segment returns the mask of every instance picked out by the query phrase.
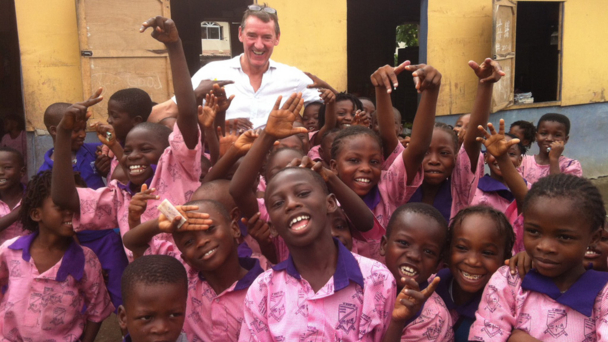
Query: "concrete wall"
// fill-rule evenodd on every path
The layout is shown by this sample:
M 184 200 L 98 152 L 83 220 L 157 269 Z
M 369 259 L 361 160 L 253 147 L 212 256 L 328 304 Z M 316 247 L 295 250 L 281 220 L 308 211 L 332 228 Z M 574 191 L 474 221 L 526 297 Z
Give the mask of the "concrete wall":
M 508 130 L 511 123 L 518 120 L 524 120 L 536 123 L 543 114 L 552 112 L 564 114 L 569 117 L 571 123 L 570 138 L 564 152 L 565 156 L 579 160 L 583 168 L 584 175 L 589 178 L 608 176 L 608 133 L 608 102 L 564 107 L 529 108 L 525 109 L 500 111 L 491 115 L 490 121 L 497 126 L 502 117 Z M 457 115 L 437 117 L 438 121 L 453 125 L 457 119 Z M 534 144 L 528 154 L 538 154 L 538 146 Z

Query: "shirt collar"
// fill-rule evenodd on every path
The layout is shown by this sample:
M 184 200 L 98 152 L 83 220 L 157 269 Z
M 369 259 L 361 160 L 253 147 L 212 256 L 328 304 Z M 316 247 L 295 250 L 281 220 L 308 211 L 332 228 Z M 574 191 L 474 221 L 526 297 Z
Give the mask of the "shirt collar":
M 239 257 L 239 262 L 240 266 L 244 268 L 248 271 L 244 277 L 237 281 L 233 291 L 237 291 L 247 289 L 249 288 L 258 275 L 264 272 L 259 263 L 259 260 L 255 258 L 245 257 Z M 198 274 L 200 280 L 205 281 L 205 278 L 200 271 Z
M 334 238 L 334 242 L 338 248 L 338 258 L 334 275 L 334 291 L 336 292 L 347 287 L 351 281 L 359 285 L 363 288 L 364 286 L 364 281 L 358 262 L 351 252 L 342 245 L 338 240 Z M 284 270 L 291 276 L 301 281 L 301 277 L 294 264 L 291 254 L 288 259 L 274 266 L 272 270 L 279 271 Z
M 58 272 L 57 270 L 56 281 L 62 282 L 66 280 L 69 273 L 77 281 L 81 280 L 84 274 L 85 258 L 82 247 L 72 239 L 63 257 Z M 8 248 L 15 250 L 22 250 L 22 256 L 23 260 L 29 262 L 31 258 L 30 250 L 31 244 L 38 235 L 38 231 L 31 234 L 20 237 L 12 244 Z
M 129 181 L 126 185 L 121 183 L 122 182 L 117 182 L 117 184 L 118 188 L 125 191 L 131 195 L 132 196 L 133 196 L 137 193 L 135 191 L 131 190 L 131 181 Z M 157 164 L 151 164 L 150 166 L 153 170 L 154 173 L 152 177 L 148 178 L 144 183 L 148 186 L 149 189 L 151 183 L 153 179 L 157 168 Z
M 482 297 L 483 289 L 477 292 L 474 297 L 466 303 L 462 305 L 456 305 L 452 299 L 452 297 L 449 292 L 449 288 L 454 280 L 452 273 L 448 268 L 446 268 L 439 271 L 436 275 L 440 278 L 440 282 L 435 291 L 443 300 L 449 310 L 455 310 L 459 315 L 474 319 L 475 319 L 475 313 L 477 310 Z
M 373 211 L 380 202 L 381 201 L 381 197 L 379 189 L 377 185 L 375 185 L 366 195 L 362 197 L 363 200 L 369 209 Z
M 525 275 L 521 285 L 523 289 L 538 292 L 546 295 L 561 304 L 569 307 L 588 317 L 591 317 L 596 298 L 608 282 L 608 272 L 600 272 L 593 270 L 588 270 L 565 292 L 562 294 L 551 278 L 541 275 L 535 268 Z
M 448 178 L 441 184 L 439 190 L 434 199 L 433 206 L 434 207 L 439 210 L 446 220 L 446 221 L 450 222 L 452 205 L 451 182 L 451 178 Z M 409 201 L 410 202 L 421 202 L 423 195 L 422 187 L 419 187 Z
M 491 177 L 491 176 L 487 174 L 479 180 L 478 185 L 479 189 L 485 192 L 494 192 L 503 198 L 511 202 L 514 200 L 514 196 L 506 185 L 499 181 Z

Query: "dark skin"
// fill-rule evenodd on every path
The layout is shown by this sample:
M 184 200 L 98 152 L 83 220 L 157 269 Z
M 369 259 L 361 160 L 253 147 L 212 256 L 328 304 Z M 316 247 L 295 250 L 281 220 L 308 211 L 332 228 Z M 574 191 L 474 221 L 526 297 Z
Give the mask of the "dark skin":
M 23 187 L 20 182 L 25 170 L 23 163 L 15 154 L 8 152 L 0 152 L 0 178 L 6 179 L 6 183 L 0 185 L 0 199 L 10 207 L 8 208 L 14 208 L 21 200 L 23 196 Z M 19 219 L 19 210 L 12 210 L 10 213 L 0 218 L 0 231 L 2 231 L 10 226 Z
M 534 156 L 537 163 L 541 165 L 550 165 L 550 175 L 562 173 L 559 165 L 559 160 L 570 137 L 566 133 L 566 127 L 563 123 L 552 121 L 543 121 L 538 125 L 538 129 L 536 135 L 536 140 L 539 147 L 539 153 Z M 549 152 L 546 150 L 550 148 Z

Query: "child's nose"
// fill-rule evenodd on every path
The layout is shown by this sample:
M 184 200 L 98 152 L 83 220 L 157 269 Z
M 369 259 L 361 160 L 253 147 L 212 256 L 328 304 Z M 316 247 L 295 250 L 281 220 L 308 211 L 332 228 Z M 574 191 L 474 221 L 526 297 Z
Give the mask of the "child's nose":
M 162 319 L 157 319 L 153 327 L 152 332 L 152 333 L 160 335 L 165 334 L 169 332 L 169 322 L 166 321 L 168 320 Z
M 420 251 L 416 248 L 410 248 L 407 253 L 407 257 L 412 260 L 416 261 L 420 261 L 421 259 L 421 255 Z

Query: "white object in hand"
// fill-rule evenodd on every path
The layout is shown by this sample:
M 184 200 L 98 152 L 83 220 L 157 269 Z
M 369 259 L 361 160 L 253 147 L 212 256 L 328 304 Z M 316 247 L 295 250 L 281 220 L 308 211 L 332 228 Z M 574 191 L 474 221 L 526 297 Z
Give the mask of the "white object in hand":
M 546 150 L 548 154 L 551 150 L 551 147 L 549 147 L 546 149 Z
M 186 220 L 176 208 L 166 199 L 158 206 L 158 209 L 161 213 L 165 215 L 169 221 L 173 221 L 173 219 L 177 216 L 181 216 L 181 219 L 177 226 L 178 229 L 182 227 L 185 222 L 186 224 Z
M 109 142 L 112 138 L 112 133 L 108 131 L 107 133 L 106 131 L 106 137 Z

